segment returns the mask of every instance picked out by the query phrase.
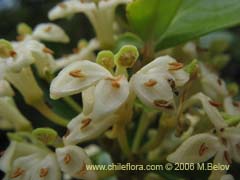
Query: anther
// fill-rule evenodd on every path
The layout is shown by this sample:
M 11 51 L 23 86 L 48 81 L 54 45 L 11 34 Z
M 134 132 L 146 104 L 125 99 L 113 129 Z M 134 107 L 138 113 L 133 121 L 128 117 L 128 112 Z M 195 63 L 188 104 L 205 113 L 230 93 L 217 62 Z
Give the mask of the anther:
M 53 53 L 55 52 L 50 49 L 46 47 L 44 47 L 43 50 L 44 53 L 53 54 L 55 54 Z
M 80 128 L 81 130 L 85 128 L 91 123 L 92 119 L 88 118 L 86 119 L 85 119 L 81 122 L 82 126 Z
M 119 77 L 113 78 L 109 77 L 105 79 L 107 80 L 110 80 L 112 85 L 112 87 L 116 88 L 120 88 L 120 84 L 119 81 L 120 81 L 122 77 L 121 76 L 117 76 Z
M 80 52 L 80 49 L 78 48 L 73 48 L 72 50 L 74 54 L 76 54 Z
M 153 79 L 149 79 L 148 81 L 143 84 L 147 87 L 152 87 L 156 85 L 157 83 L 157 81 Z
M 223 106 L 222 105 L 221 103 L 214 101 L 209 100 L 211 101 L 209 101 L 210 105 L 211 105 L 218 108 L 219 107 Z
M 202 156 L 208 149 L 208 148 L 204 142 L 203 145 L 202 143 L 199 149 L 199 155 Z
M 16 58 L 17 53 L 14 51 L 10 51 L 10 56 L 14 58 L 15 56 Z
M 25 172 L 26 171 L 20 168 L 17 168 L 15 172 L 14 170 L 14 173 L 9 177 L 12 178 L 16 178 L 24 174 Z
M 66 154 L 64 158 L 64 162 L 65 164 L 69 164 L 70 163 L 72 159 L 70 154 Z
M 48 174 L 48 169 L 46 168 L 42 168 L 41 167 L 40 172 L 39 174 L 40 178 L 46 177 Z
M 183 68 L 183 64 L 178 62 L 171 62 L 173 63 L 169 63 L 169 70 L 178 70 Z
M 70 72 L 69 75 L 76 78 L 83 78 L 86 76 L 80 71 L 82 70 L 74 70 Z

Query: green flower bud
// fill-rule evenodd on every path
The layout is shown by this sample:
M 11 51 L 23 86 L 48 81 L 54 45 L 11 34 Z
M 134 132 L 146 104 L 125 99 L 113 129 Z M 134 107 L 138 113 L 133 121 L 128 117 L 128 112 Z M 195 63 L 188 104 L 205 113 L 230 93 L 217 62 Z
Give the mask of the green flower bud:
M 192 62 L 186 66 L 185 66 L 184 70 L 188 73 L 190 74 L 194 73 L 198 66 L 198 62 L 195 58 L 193 61 L 192 59 Z
M 235 96 L 238 94 L 239 90 L 238 84 L 236 83 L 229 83 L 227 86 L 228 92 L 229 90 L 230 95 Z
M 58 135 L 56 131 L 50 128 L 39 128 L 35 129 L 32 133 L 34 137 L 35 136 L 38 140 L 47 145 L 49 145 L 54 144 L 57 139 Z
M 115 64 L 118 66 L 126 68 L 132 68 L 135 63 L 139 56 L 139 55 L 138 51 L 136 47 L 132 45 L 126 45 L 124 46 L 123 46 L 115 56 Z
M 115 66 L 114 61 L 114 54 L 110 51 L 104 51 L 106 50 L 99 52 L 97 56 L 96 62 L 104 67 L 109 70 L 112 70 L 114 67 Z
M 17 25 L 17 31 L 19 35 L 25 35 L 32 34 L 32 28 L 28 25 L 25 23 L 21 23 Z
M 10 42 L 6 40 L 2 39 L 0 39 L 0 57 L 2 58 L 6 58 L 14 55 L 15 54 L 13 50 L 13 48 Z

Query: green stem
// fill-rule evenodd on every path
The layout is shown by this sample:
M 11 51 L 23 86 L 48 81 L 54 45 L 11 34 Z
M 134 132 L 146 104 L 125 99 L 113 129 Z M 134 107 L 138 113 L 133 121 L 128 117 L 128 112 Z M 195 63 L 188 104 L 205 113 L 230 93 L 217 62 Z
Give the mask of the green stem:
M 77 103 L 70 97 L 64 97 L 63 100 L 77 112 L 82 112 L 82 110 L 81 106 Z
M 133 143 L 132 150 L 132 152 L 137 153 L 139 147 L 141 143 L 141 141 L 143 137 L 145 132 L 149 125 L 155 117 L 156 116 L 156 112 L 151 112 L 143 111 L 141 116 L 140 119 L 140 120 L 137 130 Z
M 46 117 L 51 121 L 61 126 L 67 127 L 66 126 L 68 123 L 69 122 L 65 119 L 54 113 L 43 101 L 39 101 L 38 103 L 31 104 L 34 108 L 38 110 L 40 113 Z
M 126 132 L 124 128 L 124 126 L 119 126 L 118 129 L 118 136 L 117 138 L 121 149 L 124 154 L 128 157 L 129 157 L 131 152 L 130 149 L 127 138 Z

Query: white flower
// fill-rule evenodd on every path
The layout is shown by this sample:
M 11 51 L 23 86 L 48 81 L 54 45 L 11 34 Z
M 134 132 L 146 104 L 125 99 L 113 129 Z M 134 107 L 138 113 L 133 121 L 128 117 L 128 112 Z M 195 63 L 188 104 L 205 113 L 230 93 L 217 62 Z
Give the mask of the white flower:
M 183 64 L 179 63 L 174 59 L 169 56 L 163 56 L 154 60 L 150 63 L 145 66 L 136 73 L 132 77 L 130 81 L 132 87 L 140 100 L 145 104 L 151 107 L 159 109 L 173 109 L 175 105 L 174 100 L 174 91 L 176 94 L 176 88 L 185 84 L 189 79 L 189 74 L 183 70 Z
M 53 23 L 42 23 L 38 25 L 34 28 L 32 35 L 31 35 L 33 39 L 41 40 L 45 41 L 54 42 L 68 43 L 70 41 L 68 36 L 66 34 L 62 28 L 57 25 Z
M 114 117 L 112 115 L 126 100 L 129 94 L 129 88 L 127 80 L 124 76 L 120 76 L 116 77 L 111 74 L 108 70 L 101 66 L 95 63 L 86 60 L 84 61 L 76 62 L 71 64 L 62 70 L 58 75 L 52 82 L 50 88 L 50 94 L 52 98 L 56 99 L 62 97 L 71 95 L 76 94 L 88 89 L 88 88 L 92 87 L 95 89 L 92 89 L 94 95 L 92 95 L 93 101 L 95 103 L 89 105 L 88 109 L 85 108 L 84 113 L 80 114 L 75 118 L 68 124 L 69 134 L 64 139 L 66 144 L 77 143 L 97 137 L 99 135 L 112 125 L 114 121 Z
M 94 54 L 94 51 L 98 49 L 99 49 L 99 42 L 95 39 L 93 39 L 89 41 L 89 42 L 86 46 L 81 48 L 82 49 L 77 49 L 77 52 L 73 54 L 69 55 L 68 55 L 65 57 L 60 58 L 56 60 L 56 64 L 57 64 L 56 70 L 57 70 L 61 69 L 74 62 L 86 59 L 93 60 L 96 58 Z
M 224 165 L 229 165 L 232 163 L 232 159 L 237 162 L 240 162 L 240 155 L 239 151 L 240 143 L 240 129 L 235 127 L 228 127 L 219 113 L 211 99 L 201 93 L 194 96 L 190 101 L 200 100 L 202 104 L 204 109 L 208 116 L 210 120 L 216 129 L 214 129 L 212 134 L 210 133 L 204 133 L 195 135 L 189 138 L 184 142 L 180 146 L 176 151 L 168 156 L 167 160 L 171 162 L 184 162 L 182 163 L 188 162 L 193 163 L 204 162 L 208 160 L 213 157 L 214 157 L 213 163 L 215 164 L 219 163 Z M 212 175 L 208 178 L 212 180 L 219 179 L 227 172 L 223 171 L 212 171 Z
M 87 166 L 92 165 L 91 161 L 88 156 L 83 149 L 77 146 L 71 145 L 69 145 L 62 148 L 57 148 L 56 151 L 57 158 L 60 166 L 63 172 L 64 172 L 75 178 L 78 178 L 86 180 L 93 180 L 97 179 L 95 172 L 87 169 Z
M 59 167 L 56 158 L 55 154 L 45 149 L 42 149 L 34 145 L 18 142 L 12 141 L 10 145 L 3 155 L 0 160 L 0 169 L 6 173 L 4 179 L 5 180 L 27 180 L 25 179 L 34 180 L 40 179 L 51 180 L 60 180 L 61 175 Z
M 114 42 L 114 32 L 113 27 L 116 7 L 120 4 L 127 3 L 131 2 L 131 0 L 110 0 L 106 1 L 104 0 L 100 0 L 96 2 L 92 1 L 91 1 L 90 1 L 68 0 L 61 3 L 56 6 L 51 10 L 50 11 L 48 15 L 50 20 L 54 20 L 56 19 L 70 16 L 76 13 L 83 13 L 88 17 L 94 28 L 96 32 L 98 40 L 100 41 L 101 45 L 108 47 L 108 46 L 112 46 Z

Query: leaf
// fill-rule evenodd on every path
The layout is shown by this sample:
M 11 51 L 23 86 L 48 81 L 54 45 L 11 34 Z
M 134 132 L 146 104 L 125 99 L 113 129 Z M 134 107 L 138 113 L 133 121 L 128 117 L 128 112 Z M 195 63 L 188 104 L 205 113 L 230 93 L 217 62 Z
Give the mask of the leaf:
M 141 0 L 137 0 L 132 3 L 128 5 L 127 9 L 129 22 L 132 27 L 143 39 L 148 40 L 151 38 L 157 44 L 156 47 L 157 50 L 168 48 L 187 41 L 201 36 L 210 32 L 229 27 L 233 26 L 240 23 L 239 13 L 240 9 L 240 0 L 170 0 L 166 1 L 162 0 L 151 0 L 147 1 Z
M 127 7 L 127 13 L 128 19 L 134 31 L 138 33 L 140 37 L 141 37 L 145 40 L 147 39 L 151 39 L 157 37 L 164 32 L 165 32 L 170 23 L 172 19 L 175 15 L 179 6 L 183 0 L 148 0 L 135 0 L 134 2 L 130 3 Z

